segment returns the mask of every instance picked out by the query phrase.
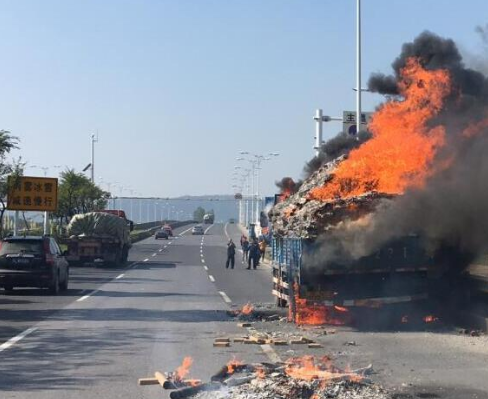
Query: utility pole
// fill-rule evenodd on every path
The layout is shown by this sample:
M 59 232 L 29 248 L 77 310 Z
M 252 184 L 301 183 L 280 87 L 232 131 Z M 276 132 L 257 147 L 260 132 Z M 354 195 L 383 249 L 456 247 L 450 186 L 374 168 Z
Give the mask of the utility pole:
M 359 134 L 362 129 L 362 124 L 361 95 L 362 91 L 361 74 L 361 0 L 357 0 L 357 33 L 356 62 L 356 81 L 357 79 L 356 88 L 357 88 L 356 95 L 356 138 L 359 139 Z
M 91 179 L 92 183 L 95 183 L 95 143 L 98 142 L 98 133 L 96 137 L 94 133 L 91 136 Z

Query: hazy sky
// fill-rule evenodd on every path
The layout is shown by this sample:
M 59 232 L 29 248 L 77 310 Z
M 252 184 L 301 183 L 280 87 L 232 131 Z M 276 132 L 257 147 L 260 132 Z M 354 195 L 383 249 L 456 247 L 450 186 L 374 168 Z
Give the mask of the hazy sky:
M 344 109 L 354 109 L 355 61 L 355 0 L 0 0 L 0 128 L 9 130 L 21 138 L 21 150 L 15 153 L 32 165 L 50 166 L 50 175 L 59 173 L 54 164 L 81 170 L 90 160 L 90 134 L 98 130 L 96 177 L 112 182 L 117 181 L 145 195 L 158 196 L 230 193 L 232 172 L 238 150 L 245 150 L 257 153 L 280 152 L 281 156 L 262 166 L 261 191 L 269 194 L 275 192 L 274 181 L 285 175 L 299 177 L 303 164 L 313 155 L 314 109 L 321 106 L 328 115 L 340 115 Z M 363 0 L 363 80 L 373 71 L 389 72 L 391 62 L 398 54 L 402 44 L 426 29 L 454 39 L 465 49 L 475 52 L 482 48 L 474 27 L 488 23 L 488 0 Z M 363 98 L 365 110 L 373 109 L 382 97 L 366 93 Z M 327 135 L 335 134 L 342 127 L 336 123 L 327 127 Z M 42 175 L 43 171 L 31 169 L 28 173 Z

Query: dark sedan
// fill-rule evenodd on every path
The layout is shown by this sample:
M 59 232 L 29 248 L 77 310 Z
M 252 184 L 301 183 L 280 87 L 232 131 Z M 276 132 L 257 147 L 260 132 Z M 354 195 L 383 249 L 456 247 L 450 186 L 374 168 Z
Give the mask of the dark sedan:
M 50 237 L 24 236 L 26 237 L 7 237 L 0 242 L 0 284 L 5 290 L 10 291 L 17 287 L 31 287 L 48 288 L 53 294 L 57 294 L 61 290 L 65 290 L 68 288 L 69 276 L 69 265 L 61 251 L 56 241 Z
M 168 232 L 164 229 L 159 229 L 155 234 L 155 239 L 168 239 L 169 237 L 169 236 Z

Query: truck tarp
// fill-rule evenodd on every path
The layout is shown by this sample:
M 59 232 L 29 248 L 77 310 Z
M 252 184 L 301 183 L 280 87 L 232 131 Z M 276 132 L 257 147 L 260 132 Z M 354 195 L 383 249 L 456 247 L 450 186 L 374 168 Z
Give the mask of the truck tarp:
M 126 221 L 122 218 L 111 214 L 99 212 L 92 212 L 90 213 L 74 215 L 67 228 L 69 237 L 104 237 L 108 236 L 116 238 L 120 241 L 121 245 L 130 244 L 130 233 Z

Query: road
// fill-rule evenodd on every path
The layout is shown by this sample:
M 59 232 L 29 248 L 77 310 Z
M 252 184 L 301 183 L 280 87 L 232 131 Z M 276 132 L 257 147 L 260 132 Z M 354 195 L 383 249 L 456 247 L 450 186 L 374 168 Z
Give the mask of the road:
M 119 269 L 79 267 L 72 268 L 70 290 L 57 298 L 35 289 L 16 290 L 11 296 L 0 290 L 0 398 L 16 399 L 138 398 L 165 398 L 168 394 L 156 386 L 139 387 L 137 378 L 152 377 L 155 371 L 173 371 L 186 355 L 194 358 L 191 376 L 206 379 L 233 357 L 246 361 L 267 361 L 278 353 L 284 360 L 292 354 L 331 355 L 338 365 L 364 366 L 372 362 L 378 374 L 373 378 L 387 386 L 405 390 L 408 394 L 398 394 L 397 398 L 429 397 L 447 399 L 488 397 L 487 367 L 488 341 L 487 337 L 466 337 L 446 328 L 439 331 L 360 331 L 337 327 L 337 333 L 318 337 L 324 348 L 317 351 L 300 345 L 276 347 L 274 352 L 265 354 L 259 345 L 233 345 L 229 348 L 215 348 L 211 345 L 216 337 L 241 335 L 245 333 L 226 313 L 229 308 L 249 302 L 272 303 L 270 269 L 264 265 L 256 270 L 247 270 L 239 259 L 234 270 L 225 269 L 226 242 L 231 238 L 238 242 L 240 232 L 236 225 L 215 224 L 208 227 L 205 236 L 192 236 L 186 226 L 175 230 L 176 237 L 168 241 L 149 238 L 134 245 L 127 267 Z M 296 333 L 297 328 L 289 324 L 263 322 L 254 324 L 258 330 Z M 298 334 L 307 334 L 307 329 L 300 329 Z
M 238 334 L 244 332 L 225 314 L 231 304 L 242 304 L 250 301 L 271 302 L 270 285 L 271 277 L 269 269 L 247 271 L 239 261 L 235 270 L 226 270 L 224 266 L 227 236 L 238 238 L 240 233 L 235 225 L 215 225 L 210 226 L 204 237 L 189 235 L 188 227 L 175 229 L 175 239 L 155 241 L 152 237 L 134 245 L 127 268 L 121 269 L 72 268 L 70 288 L 66 294 L 54 297 L 33 289 L 17 290 L 11 295 L 0 295 L 0 322 L 1 340 L 4 344 L 0 349 L 0 390 L 2 398 L 145 398 L 162 397 L 158 387 L 137 387 L 137 378 L 153 376 L 155 370 L 166 371 L 174 370 L 188 354 L 194 358 L 192 374 L 201 378 L 207 378 L 234 355 L 252 361 L 264 361 L 266 357 L 258 346 L 238 348 L 212 348 L 213 339 L 221 335 Z M 19 340 L 12 344 L 12 337 Z

